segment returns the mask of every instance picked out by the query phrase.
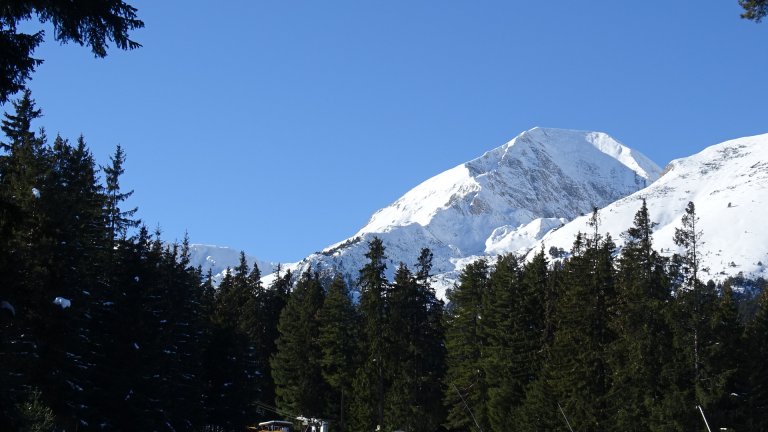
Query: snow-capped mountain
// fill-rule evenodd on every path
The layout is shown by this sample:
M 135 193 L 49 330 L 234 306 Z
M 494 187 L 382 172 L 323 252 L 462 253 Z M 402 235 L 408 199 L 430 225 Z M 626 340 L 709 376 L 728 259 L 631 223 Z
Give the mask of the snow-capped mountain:
M 204 274 L 211 270 L 216 284 L 224 277 L 227 267 L 233 268 L 239 264 L 240 258 L 240 251 L 231 248 L 211 245 L 197 244 L 190 244 L 190 265 L 194 267 L 201 266 Z M 255 263 L 263 274 L 270 274 L 274 269 L 274 264 L 269 262 L 263 261 L 246 254 L 246 259 L 251 269 Z
M 659 179 L 648 187 L 608 205 L 599 211 L 600 231 L 610 233 L 619 247 L 624 242 L 620 235 L 632 225 L 635 214 L 640 207 L 642 198 L 646 199 L 651 220 L 657 223 L 653 238 L 655 248 L 667 256 L 679 251 L 673 240 L 675 228 L 681 228 L 681 219 L 688 202 L 693 201 L 699 221 L 697 226 L 702 232 L 701 258 L 702 278 L 719 280 L 742 273 L 749 277 L 768 277 L 768 225 L 765 220 L 768 203 L 768 134 L 732 140 L 709 147 L 696 155 L 672 161 Z M 588 232 L 587 215 L 576 219 L 562 227 L 545 235 L 541 241 L 547 251 L 553 247 L 569 251 L 577 232 Z
M 526 252 L 549 231 L 597 206 L 601 207 L 644 188 L 659 177 L 660 168 L 640 153 L 625 146 L 604 133 L 542 128 L 534 128 L 519 135 L 507 143 L 475 159 L 444 172 L 422 183 L 388 206 L 375 213 L 367 224 L 354 236 L 308 257 L 292 266 L 294 271 L 302 271 L 310 266 L 328 272 L 336 271 L 354 277 L 365 262 L 368 241 L 376 235 L 383 240 L 389 260 L 389 275 L 401 261 L 409 265 L 415 262 L 422 247 L 429 247 L 434 254 L 433 273 L 441 275 L 443 286 L 449 284 L 466 261 L 476 256 L 494 255 L 504 252 Z

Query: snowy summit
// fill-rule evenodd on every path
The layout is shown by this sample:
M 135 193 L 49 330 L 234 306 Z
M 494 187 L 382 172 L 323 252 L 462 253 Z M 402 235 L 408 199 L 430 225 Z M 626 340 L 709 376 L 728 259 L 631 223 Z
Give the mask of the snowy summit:
M 549 231 L 597 206 L 601 207 L 644 188 L 659 177 L 660 168 L 640 153 L 625 146 L 604 133 L 544 128 L 534 128 L 519 135 L 507 143 L 473 160 L 453 168 L 425 181 L 388 206 L 375 213 L 367 224 L 354 236 L 310 256 L 293 266 L 293 271 L 302 271 L 311 266 L 325 272 L 339 272 L 354 277 L 365 261 L 368 240 L 376 236 L 382 238 L 388 255 L 390 276 L 399 261 L 410 265 L 414 263 L 422 247 L 429 247 L 434 254 L 433 271 L 445 284 L 450 283 L 467 259 L 506 252 L 525 253 Z

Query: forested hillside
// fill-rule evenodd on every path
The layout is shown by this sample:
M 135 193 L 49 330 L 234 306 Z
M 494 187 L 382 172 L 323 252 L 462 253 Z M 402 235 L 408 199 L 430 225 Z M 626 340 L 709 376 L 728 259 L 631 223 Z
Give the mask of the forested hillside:
M 0 415 L 0 430 L 199 430 L 205 425 L 213 425 L 207 430 L 237 430 L 259 418 L 253 401 L 271 398 L 274 391 L 268 365 L 275 348 L 277 318 L 287 296 L 290 273 L 283 276 L 270 288 L 261 287 L 259 269 L 249 269 L 244 259 L 214 291 L 210 276 L 189 265 L 188 242 L 168 247 L 157 232 L 151 233 L 135 218 L 136 210 L 125 203 L 132 193 L 119 188 L 125 155 L 119 145 L 107 166 L 97 166 L 82 136 L 73 143 L 59 136 L 50 142 L 43 130 L 34 131 L 30 124 L 41 115 L 28 91 L 14 104 L 15 112 L 6 115 L 1 128 L 5 134 L 0 159 Z
M 42 114 L 27 91 L 4 118 L 0 166 L 0 430 L 117 430 L 238 431 L 265 418 L 307 416 L 329 419 L 332 431 L 437 431 L 567 430 L 566 420 L 578 431 L 704 430 L 703 411 L 714 429 L 762 431 L 768 429 L 768 367 L 768 294 L 762 280 L 731 279 L 720 285 L 700 280 L 701 233 L 694 203 L 689 204 L 674 239 L 685 253 L 667 258 L 653 247 L 653 219 L 644 202 L 623 234 L 624 246 L 619 255 L 611 236 L 601 231 L 599 214 L 594 213 L 588 233 L 579 233 L 566 260 L 549 263 L 543 250 L 527 262 L 511 254 L 491 262 L 481 259 L 465 267 L 457 284 L 447 293 L 448 305 L 437 298 L 431 285 L 432 253 L 426 248 L 409 263 L 398 264 L 391 281 L 386 276 L 386 246 L 378 237 L 369 242 L 365 265 L 355 274 L 325 280 L 313 268 L 298 276 L 282 271 L 271 286 L 262 286 L 259 267 L 250 268 L 244 254 L 216 288 L 210 275 L 190 266 L 188 242 L 169 246 L 141 224 L 120 181 L 126 157 L 119 145 L 105 167 L 96 164 L 82 136 L 73 142 L 31 127 Z M 354 280 L 360 295 L 353 297 L 346 280 Z

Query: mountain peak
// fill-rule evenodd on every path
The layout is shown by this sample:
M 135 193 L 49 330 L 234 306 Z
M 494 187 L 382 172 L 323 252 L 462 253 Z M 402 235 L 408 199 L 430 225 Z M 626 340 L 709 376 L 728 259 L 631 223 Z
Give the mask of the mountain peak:
M 513 146 L 516 142 L 534 143 L 552 148 L 554 146 L 558 147 L 554 151 L 573 153 L 586 151 L 591 147 L 618 161 L 637 174 L 650 182 L 655 181 L 660 175 L 659 167 L 652 161 L 641 153 L 626 146 L 604 132 L 540 127 L 535 127 L 522 133 L 504 146 L 507 147 Z
M 497 223 L 529 223 L 537 214 L 549 218 L 572 217 L 583 211 L 584 204 L 569 200 L 566 196 L 575 194 L 586 201 L 589 208 L 607 197 L 619 198 L 644 186 L 658 177 L 660 169 L 643 155 L 623 145 L 604 133 L 537 127 L 524 132 L 505 144 L 492 150 L 473 160 L 448 170 L 421 183 L 392 204 L 376 212 L 367 225 L 356 234 L 388 232 L 395 227 L 413 225 L 428 226 L 443 213 L 452 211 L 461 215 L 472 214 L 481 219 L 486 215 L 489 232 L 482 233 L 484 241 Z M 569 202 L 558 208 L 552 208 L 552 200 L 558 196 Z M 466 249 L 466 244 L 461 245 L 438 234 L 440 240 Z M 478 245 L 478 237 L 471 241 Z
M 658 176 L 659 169 L 653 162 L 604 133 L 537 127 L 524 132 L 508 142 L 470 161 L 452 168 L 421 183 L 390 205 L 376 212 L 367 224 L 350 239 L 338 243 L 302 261 L 298 267 L 311 266 L 352 275 L 363 265 L 367 240 L 375 236 L 382 238 L 392 262 L 391 271 L 399 260 L 410 265 L 418 256 L 420 248 L 429 246 L 434 255 L 433 270 L 437 273 L 453 272 L 469 257 L 508 252 L 523 252 L 550 230 L 598 206 L 602 206 L 632 193 L 644 187 Z

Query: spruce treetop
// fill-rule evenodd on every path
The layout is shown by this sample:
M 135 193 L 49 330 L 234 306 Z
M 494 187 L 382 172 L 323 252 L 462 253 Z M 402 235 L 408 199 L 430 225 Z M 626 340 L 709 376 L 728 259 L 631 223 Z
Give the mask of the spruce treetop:
M 110 41 L 119 49 L 126 50 L 138 49 L 141 45 L 130 38 L 129 32 L 143 27 L 144 23 L 136 15 L 137 9 L 121 0 L 72 0 L 65 2 L 54 0 L 6 0 L 0 8 L 0 50 L 3 54 L 0 58 L 0 104 L 4 103 L 15 93 L 25 88 L 25 84 L 38 65 L 42 64 L 43 60 L 33 57 L 35 49 L 45 40 L 45 32 L 41 30 L 31 34 L 19 32 L 18 24 L 36 18 L 42 23 L 50 22 L 53 26 L 55 40 L 63 44 L 70 42 L 89 47 L 96 58 L 106 57 Z

